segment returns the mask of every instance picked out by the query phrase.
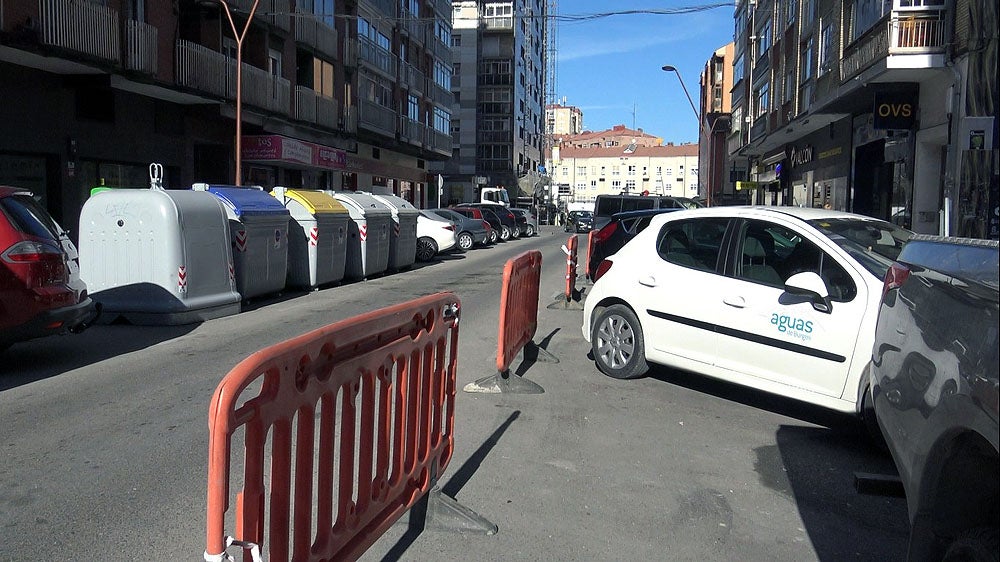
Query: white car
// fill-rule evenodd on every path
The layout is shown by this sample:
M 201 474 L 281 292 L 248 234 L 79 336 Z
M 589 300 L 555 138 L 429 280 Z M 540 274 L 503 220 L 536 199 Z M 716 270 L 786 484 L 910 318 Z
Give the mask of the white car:
M 858 215 L 821 209 L 786 207 L 711 207 L 655 215 L 649 226 L 596 268 L 594 286 L 586 295 L 582 333 L 591 346 L 599 370 L 612 377 L 626 379 L 644 375 L 649 362 L 679 368 L 843 412 L 871 416 L 871 405 L 865 397 L 884 274 L 911 233 L 887 222 Z
M 457 246 L 457 234 L 455 226 L 452 222 L 431 217 L 422 210 L 417 218 L 417 233 L 416 256 L 417 261 L 429 261 L 438 253 L 449 251 Z

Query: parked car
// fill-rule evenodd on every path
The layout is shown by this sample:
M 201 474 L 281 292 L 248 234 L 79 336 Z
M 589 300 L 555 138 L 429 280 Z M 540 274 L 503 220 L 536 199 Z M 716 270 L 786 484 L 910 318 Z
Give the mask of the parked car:
M 502 205 L 467 203 L 456 205 L 456 208 L 475 208 L 484 212 L 489 211 L 495 215 L 499 220 L 499 226 L 493 226 L 499 231 L 499 240 L 504 241 L 520 238 L 520 230 L 515 216 L 508 207 Z
M 450 209 L 444 209 L 443 208 L 426 210 L 431 214 L 439 218 L 451 221 L 455 224 L 458 240 L 458 246 L 463 252 L 471 249 L 476 245 L 486 245 L 489 236 L 488 223 L 481 219 L 474 219 Z
M 63 229 L 59 227 L 46 210 L 35 200 L 30 192 L 21 189 L 0 186 L 0 350 L 15 343 L 49 335 L 80 331 L 96 318 L 98 309 L 87 293 L 85 284 L 78 277 L 79 265 L 75 262 L 76 250 Z
M 473 219 L 482 221 L 487 230 L 487 235 L 486 244 L 495 244 L 499 238 L 499 230 L 500 222 L 498 217 L 492 216 L 492 219 L 487 217 L 481 210 L 477 208 L 452 206 L 448 210 Z
M 597 367 L 610 377 L 628 379 L 644 375 L 650 362 L 690 371 L 843 412 L 872 416 L 871 404 L 864 400 L 876 320 L 884 274 L 911 233 L 887 222 L 863 216 L 821 209 L 785 207 L 714 207 L 657 214 L 643 231 L 596 267 L 596 281 L 585 299 L 582 334 L 591 345 Z
M 908 558 L 911 562 L 937 560 L 996 560 L 998 551 L 998 487 L 998 439 L 1000 412 L 998 408 L 998 348 L 1000 265 L 997 242 L 918 235 L 911 238 L 885 276 L 884 290 L 874 340 L 870 386 L 877 420 L 899 473 L 906 497 L 911 525 Z
M 599 230 L 594 231 L 590 238 L 588 252 L 587 270 L 592 281 L 596 280 L 595 273 L 599 264 L 607 257 L 614 254 L 626 243 L 647 226 L 654 215 L 680 210 L 676 208 L 663 208 L 630 211 L 614 214 L 606 225 Z
M 538 220 L 534 210 L 514 207 L 509 209 L 516 214 L 520 214 L 525 218 L 524 223 L 519 222 L 519 224 L 523 224 L 522 236 L 532 237 L 538 233 Z
M 609 221 L 612 215 L 622 212 L 650 209 L 673 208 L 682 209 L 700 207 L 701 205 L 692 199 L 658 195 L 620 194 L 605 194 L 597 196 L 594 206 L 593 228 L 600 229 Z
M 455 226 L 451 221 L 435 218 L 425 211 L 421 211 L 417 218 L 417 231 L 416 260 L 424 262 L 431 260 L 439 253 L 445 252 L 457 247 L 458 243 Z
M 568 213 L 566 223 L 564 227 L 564 232 L 577 232 L 575 233 L 589 232 L 593 227 L 593 213 L 590 211 L 572 211 Z

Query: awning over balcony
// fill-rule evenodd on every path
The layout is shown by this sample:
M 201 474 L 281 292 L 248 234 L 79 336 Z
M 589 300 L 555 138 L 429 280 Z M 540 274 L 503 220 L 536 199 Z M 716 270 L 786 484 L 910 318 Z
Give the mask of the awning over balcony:
M 342 150 L 292 138 L 279 135 L 242 136 L 241 153 L 243 161 L 274 164 L 295 168 L 305 168 L 343 170 L 347 168 L 347 153 Z

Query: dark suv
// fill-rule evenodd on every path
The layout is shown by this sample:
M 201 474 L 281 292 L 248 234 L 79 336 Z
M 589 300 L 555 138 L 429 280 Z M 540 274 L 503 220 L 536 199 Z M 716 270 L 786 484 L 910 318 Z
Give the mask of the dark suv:
M 500 221 L 499 234 L 499 239 L 502 241 L 519 238 L 521 233 L 516 216 L 506 206 L 486 204 L 464 203 L 455 206 L 455 209 L 468 208 L 478 209 L 482 211 L 489 211 L 496 215 Z
M 0 186 L 0 351 L 14 343 L 48 335 L 81 330 L 96 317 L 97 309 L 81 282 L 72 278 L 71 273 L 78 270 L 67 251 L 71 243 L 45 209 L 35 200 L 30 192 L 21 189 Z

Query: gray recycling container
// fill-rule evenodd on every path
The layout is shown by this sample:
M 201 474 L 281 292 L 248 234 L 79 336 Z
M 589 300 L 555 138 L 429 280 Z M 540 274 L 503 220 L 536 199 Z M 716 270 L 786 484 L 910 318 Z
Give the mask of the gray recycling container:
M 385 272 L 388 268 L 390 233 L 392 218 L 388 207 L 375 199 L 369 193 L 345 191 L 325 191 L 341 203 L 348 211 L 351 218 L 349 225 L 345 278 L 362 279 Z
M 239 313 L 241 309 L 241 298 L 236 287 L 227 213 L 220 199 L 206 191 L 150 189 L 115 189 L 96 193 L 85 202 L 81 211 L 79 233 L 80 275 L 90 290 L 91 297 L 103 307 L 101 322 L 109 322 L 122 317 L 134 324 L 161 325 L 187 324 Z
M 341 281 L 344 277 L 347 255 L 348 225 L 351 220 L 347 209 L 333 197 L 321 191 L 295 190 L 276 186 L 271 194 L 290 211 L 292 219 L 289 228 L 289 248 L 288 285 L 300 288 L 312 288 Z
M 219 198 L 228 213 L 237 288 L 244 300 L 263 295 L 281 292 L 286 284 L 288 257 L 288 233 L 290 213 L 281 203 L 260 188 L 198 183 L 191 186 L 194 191 L 206 191 Z
M 372 197 L 387 206 L 390 210 L 393 222 L 390 237 L 388 269 L 393 271 L 411 267 L 415 263 L 417 236 L 417 217 L 420 211 L 406 200 L 393 194 L 377 194 L 371 193 Z

